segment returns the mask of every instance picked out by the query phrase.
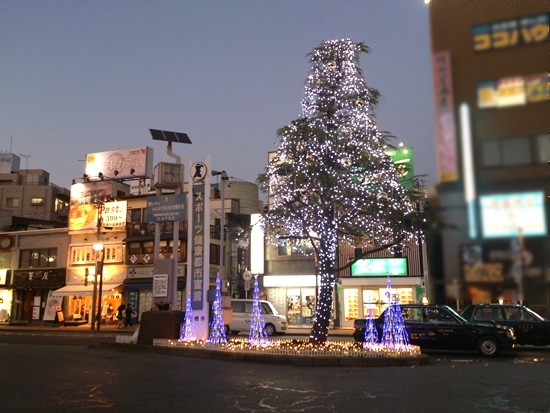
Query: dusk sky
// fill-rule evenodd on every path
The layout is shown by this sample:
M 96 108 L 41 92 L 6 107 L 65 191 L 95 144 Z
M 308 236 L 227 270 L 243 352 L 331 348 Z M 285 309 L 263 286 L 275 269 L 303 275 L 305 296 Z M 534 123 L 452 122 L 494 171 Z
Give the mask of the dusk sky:
M 310 68 L 306 54 L 326 40 L 347 38 L 368 44 L 372 53 L 361 57 L 361 67 L 368 85 L 379 90 L 383 97 L 376 110 L 378 128 L 395 134 L 405 145 L 415 148 L 415 174 L 427 174 L 428 183 L 436 183 L 436 168 L 428 8 L 422 0 L 392 0 L 200 1 L 152 1 L 134 0 L 104 1 L 3 0 L 0 4 L 0 150 L 21 156 L 21 169 L 43 169 L 49 172 L 51 183 L 69 188 L 72 179 L 83 177 L 85 154 L 148 146 L 154 148 L 154 163 L 174 160 L 166 154 L 166 144 L 151 139 L 149 128 L 188 133 L 192 145 L 174 144 L 173 150 L 186 165 L 188 160 L 203 161 L 210 153 L 213 170 L 226 170 L 230 177 L 254 182 L 267 165 L 267 152 L 277 150 L 276 131 L 300 116 L 305 81 Z

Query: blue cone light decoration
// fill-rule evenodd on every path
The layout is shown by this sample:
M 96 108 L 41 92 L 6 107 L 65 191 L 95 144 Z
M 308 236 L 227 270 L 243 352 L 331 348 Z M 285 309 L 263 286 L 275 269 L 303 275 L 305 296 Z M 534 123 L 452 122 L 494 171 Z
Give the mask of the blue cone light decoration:
M 193 314 L 192 306 L 191 301 L 191 294 L 188 294 L 186 304 L 186 310 L 184 319 L 184 323 L 181 330 L 180 336 L 180 340 L 187 341 L 192 341 L 196 340 L 196 335 Z
M 267 333 L 265 330 L 265 321 L 261 313 L 261 304 L 259 298 L 259 289 L 258 284 L 257 275 L 254 276 L 253 301 L 251 319 L 249 334 L 249 344 L 252 346 L 261 346 L 266 344 L 269 342 Z
M 389 305 L 385 313 L 382 339 L 381 343 L 383 347 L 393 350 L 398 350 L 409 345 L 408 334 L 406 330 L 403 317 L 397 296 L 392 296 L 391 287 L 391 280 L 389 276 L 387 280 L 388 299 Z
M 221 281 L 219 275 L 216 279 L 216 288 L 215 297 L 213 305 L 213 318 L 210 324 L 210 332 L 209 336 L 206 341 L 213 344 L 222 344 L 227 343 L 227 340 L 225 332 L 225 327 L 223 319 L 222 309 L 221 286 Z

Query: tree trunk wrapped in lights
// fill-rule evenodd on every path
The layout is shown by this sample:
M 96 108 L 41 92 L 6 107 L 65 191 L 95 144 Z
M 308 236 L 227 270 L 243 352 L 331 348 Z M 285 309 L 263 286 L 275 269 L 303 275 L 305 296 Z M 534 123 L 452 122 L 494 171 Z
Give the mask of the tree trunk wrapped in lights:
M 338 272 L 343 269 L 336 267 L 337 243 L 346 242 L 361 248 L 368 241 L 370 253 L 414 240 L 424 220 L 414 208 L 415 194 L 410 192 L 397 182 L 396 168 L 386 152 L 390 135 L 377 130 L 373 109 L 380 94 L 365 83 L 359 64 L 360 53 L 368 53 L 369 49 L 364 44 L 345 39 L 324 42 L 310 53 L 311 70 L 306 81 L 305 95 L 302 101 L 302 116 L 279 130 L 280 145 L 277 152 L 258 181 L 269 197 L 268 211 L 263 222 L 267 236 L 275 243 L 282 238 L 295 243 L 311 242 L 318 259 L 320 286 L 310 343 L 324 344 L 327 339 L 333 304 L 333 292 Z M 343 268 L 351 266 L 353 260 Z

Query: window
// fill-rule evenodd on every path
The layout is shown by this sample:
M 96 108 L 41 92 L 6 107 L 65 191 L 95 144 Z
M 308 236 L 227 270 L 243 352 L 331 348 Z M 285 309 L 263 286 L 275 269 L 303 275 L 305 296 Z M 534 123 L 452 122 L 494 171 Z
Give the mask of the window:
M 536 160 L 539 163 L 546 163 L 550 161 L 550 136 L 547 134 L 544 134 L 536 136 L 536 141 L 537 151 L 535 152 L 538 156 Z
M 23 250 L 22 249 L 20 257 L 20 268 L 32 268 L 57 267 L 57 248 L 53 248 L 49 249 Z
M 154 251 L 154 241 L 134 241 L 127 244 L 127 255 L 125 259 L 127 265 L 144 264 L 151 264 L 155 262 Z M 166 259 L 172 257 L 173 251 L 173 241 L 161 240 L 159 247 L 159 254 L 163 255 Z M 185 262 L 187 258 L 187 249 L 185 240 L 180 240 L 178 248 L 177 257 L 178 262 Z
M 502 162 L 503 166 L 527 165 L 532 163 L 531 157 L 531 153 L 530 140 L 528 137 L 522 137 L 520 138 L 504 139 L 502 142 Z
M 136 209 L 130 209 L 129 212 L 130 218 L 130 222 L 135 223 L 142 223 L 142 209 L 138 209 L 140 208 Z
M 58 198 L 55 201 L 55 211 L 58 212 L 64 209 L 65 207 L 65 202 L 62 200 Z
M 45 202 L 44 198 L 40 197 L 32 197 L 31 200 L 31 206 L 44 206 Z
M 6 207 L 10 208 L 11 207 L 19 207 L 19 198 L 7 198 L 6 201 Z
M 97 253 L 90 244 L 86 246 L 71 247 L 70 260 L 72 265 L 85 264 L 95 264 L 97 258 Z M 123 250 L 122 246 L 117 244 L 118 245 L 104 245 L 104 263 L 118 263 L 122 262 L 122 254 Z
M 527 136 L 511 138 L 491 139 L 485 140 L 481 142 L 482 165 L 487 168 L 512 166 L 529 165 L 540 163 L 544 163 L 550 160 L 550 145 L 548 136 L 544 135 L 540 135 L 532 137 Z
M 210 264 L 217 265 L 221 264 L 220 263 L 220 249 L 221 249 L 220 245 L 214 244 L 210 244 Z

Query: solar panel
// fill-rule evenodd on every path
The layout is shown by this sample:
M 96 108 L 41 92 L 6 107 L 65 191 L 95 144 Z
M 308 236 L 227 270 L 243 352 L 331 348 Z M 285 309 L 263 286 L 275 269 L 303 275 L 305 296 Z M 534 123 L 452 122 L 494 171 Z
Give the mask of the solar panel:
M 175 142 L 188 144 L 192 143 L 189 138 L 187 134 L 178 132 L 166 131 L 153 129 L 149 129 L 153 139 L 158 140 L 170 142 Z

